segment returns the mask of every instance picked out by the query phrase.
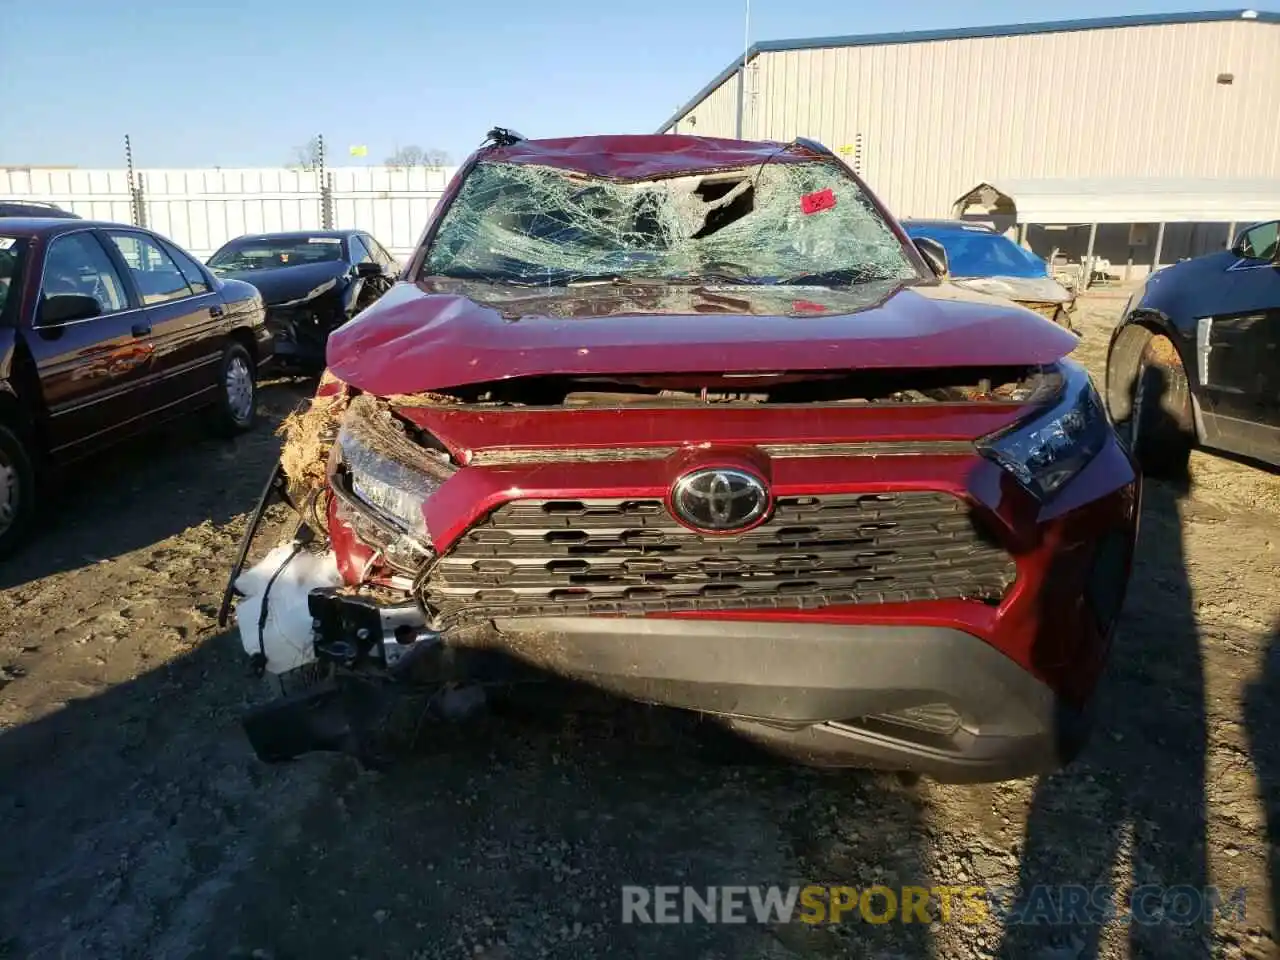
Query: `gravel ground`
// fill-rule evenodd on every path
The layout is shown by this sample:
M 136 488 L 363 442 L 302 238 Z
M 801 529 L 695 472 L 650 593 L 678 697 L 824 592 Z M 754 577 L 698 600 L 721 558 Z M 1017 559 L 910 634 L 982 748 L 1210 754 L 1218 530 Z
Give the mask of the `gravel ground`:
M 1082 759 L 1058 776 L 998 785 L 955 788 L 862 773 L 827 774 L 752 760 L 709 744 L 667 713 L 612 703 L 574 714 L 531 708 L 435 735 L 418 759 L 384 776 L 361 772 L 346 758 L 319 756 L 281 767 L 258 764 L 238 731 L 238 714 L 262 689 L 245 678 L 236 637 L 216 630 L 214 611 L 245 520 L 279 448 L 271 428 L 305 393 L 301 386 L 274 384 L 265 391 L 261 429 L 227 446 L 185 426 L 84 466 L 58 496 L 62 519 L 22 556 L 0 567 L 0 957 L 361 957 L 868 957 L 1151 958 L 1275 956 L 1268 816 L 1280 816 L 1280 593 L 1276 588 L 1280 477 L 1260 469 L 1197 452 L 1189 491 L 1149 484 L 1137 571 L 1101 701 L 1101 729 Z M 622 884 L 785 884 L 805 882 L 988 885 L 1051 883 L 1247 887 L 1246 917 L 1200 924 L 1013 926 L 999 924 L 625 925 L 619 921 Z M 1108 330 L 1123 300 L 1097 295 L 1084 306 L 1082 358 L 1099 374 Z

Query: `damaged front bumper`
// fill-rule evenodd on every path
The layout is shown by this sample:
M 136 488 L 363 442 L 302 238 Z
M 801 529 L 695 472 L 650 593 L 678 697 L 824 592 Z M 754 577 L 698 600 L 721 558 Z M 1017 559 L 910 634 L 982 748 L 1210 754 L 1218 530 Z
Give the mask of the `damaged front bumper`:
M 218 611 L 219 626 L 228 627 L 233 606 L 251 674 L 278 676 L 282 695 L 248 711 L 241 722 L 255 754 L 264 762 L 283 762 L 317 750 L 350 754 L 370 768 L 382 768 L 409 749 L 426 719 L 459 720 L 472 715 L 484 704 L 484 682 L 510 684 L 526 676 L 504 659 L 482 650 L 459 649 L 445 644 L 416 603 L 383 602 L 336 587 L 331 552 L 317 553 L 312 547 L 316 537 L 305 521 L 298 524 L 291 542 L 276 548 L 248 572 L 245 563 L 269 506 L 283 501 L 302 517 L 300 506 L 292 500 L 282 466 L 275 465 L 247 527 Z M 301 677 L 301 688 L 285 691 L 285 680 Z
M 318 588 L 310 593 L 315 656 L 331 670 L 326 683 L 260 707 L 244 719 L 246 733 L 261 760 L 278 761 L 316 750 L 354 754 L 368 766 L 385 766 L 410 746 L 426 719 L 458 719 L 483 706 L 485 688 L 552 676 L 568 678 L 628 699 L 691 711 L 721 720 L 727 728 L 777 754 L 812 765 L 874 767 L 923 773 L 945 782 L 1004 780 L 1053 770 L 1072 760 L 1088 737 L 1088 718 L 978 637 L 954 628 L 662 618 L 559 617 L 500 620 L 455 638 L 431 631 L 415 605 L 385 603 Z
M 538 679 L 531 673 L 493 651 L 453 646 L 427 627 L 420 609 L 414 604 L 385 604 L 334 589 L 314 588 L 307 594 L 314 661 L 323 680 L 252 709 L 241 722 L 257 757 L 266 762 L 282 762 L 317 750 L 350 754 L 370 768 L 385 768 L 413 747 L 419 733 L 432 721 L 460 721 L 476 715 L 486 704 L 486 687 Z
M 329 311 L 304 307 L 276 305 L 266 307 L 266 327 L 272 335 L 274 355 L 280 365 L 322 370 L 325 364 L 328 335 L 347 319 L 340 311 L 330 318 Z
M 424 610 L 406 594 L 359 592 L 324 582 L 280 577 L 295 556 L 307 555 L 311 570 L 323 570 L 322 556 L 307 549 L 311 537 L 302 523 L 292 545 L 257 575 L 305 593 L 303 603 L 285 593 L 275 610 L 293 612 L 292 622 L 272 623 L 270 606 L 244 598 L 239 607 L 241 638 L 257 673 L 296 669 L 297 640 L 304 642 L 309 685 L 255 708 L 243 718 L 244 731 L 260 760 L 280 763 L 317 750 L 347 753 L 371 768 L 384 768 L 409 751 L 430 722 L 463 720 L 484 707 L 489 688 L 563 677 L 621 697 L 701 713 L 776 754 L 811 765 L 870 767 L 919 772 L 947 782 L 1004 780 L 1056 769 L 1072 759 L 1088 739 L 1088 717 L 978 636 L 956 627 L 671 617 L 507 617 L 443 633 L 433 629 Z M 276 470 L 246 531 L 242 561 L 267 505 L 289 495 Z M 240 563 L 229 585 L 223 619 L 241 578 Z

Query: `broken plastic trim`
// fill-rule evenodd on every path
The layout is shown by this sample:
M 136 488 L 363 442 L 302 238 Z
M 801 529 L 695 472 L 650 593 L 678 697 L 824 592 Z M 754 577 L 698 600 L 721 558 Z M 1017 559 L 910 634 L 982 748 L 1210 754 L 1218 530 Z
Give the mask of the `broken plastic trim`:
M 268 507 L 278 499 L 288 502 L 285 476 L 280 461 L 277 461 L 270 474 L 261 494 L 257 505 L 247 525 L 241 541 L 236 559 L 224 590 L 217 617 L 217 624 L 220 629 L 225 629 L 228 623 L 233 599 L 236 593 L 235 584 L 243 568 L 264 516 Z

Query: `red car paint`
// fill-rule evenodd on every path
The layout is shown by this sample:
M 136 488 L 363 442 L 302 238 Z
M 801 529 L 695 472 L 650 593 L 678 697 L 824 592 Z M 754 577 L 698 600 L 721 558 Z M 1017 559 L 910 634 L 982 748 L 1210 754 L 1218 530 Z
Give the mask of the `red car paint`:
M 953 626 L 983 637 L 1068 698 L 1083 702 L 1099 677 L 1109 641 L 1085 607 L 1083 584 L 1099 534 L 1107 529 L 1135 525 L 1138 505 L 1135 477 L 1126 454 L 1117 446 L 1109 447 L 1077 477 L 1075 502 L 1043 508 L 997 465 L 974 455 L 948 456 L 828 457 L 769 460 L 748 449 L 713 446 L 685 451 L 665 461 L 463 468 L 426 503 L 426 519 L 436 548 L 443 553 L 476 520 L 507 500 L 544 497 L 665 497 L 675 479 L 691 467 L 735 462 L 734 453 L 749 455 L 776 496 L 838 492 L 872 493 L 911 490 L 947 491 L 971 503 L 977 516 L 1018 561 L 1018 582 L 999 608 L 957 601 L 825 608 L 807 611 L 760 611 L 670 615 L 680 617 Z M 329 520 L 343 575 L 358 583 L 372 555 L 333 514 Z
M 416 406 L 400 406 L 400 414 L 435 435 L 463 465 L 477 453 L 497 449 L 535 452 L 550 449 L 602 449 L 619 447 L 752 446 L 789 443 L 818 445 L 916 440 L 939 441 L 970 441 L 1011 425 L 1022 412 L 1017 406 L 1006 404 L 923 405 L 822 407 L 766 406 L 758 410 L 738 407 L 678 409 L 638 416 L 636 411 L 613 409 L 487 411 Z
M 1015 558 L 1018 579 L 998 606 L 960 600 L 648 615 L 703 620 L 952 627 L 986 641 L 1073 705 L 1088 701 L 1105 662 L 1112 623 L 1099 622 L 1085 597 L 1099 539 L 1120 532 L 1125 541 L 1124 578 L 1128 578 L 1141 489 L 1131 459 L 1114 437 L 1053 499 L 1042 505 L 1004 470 L 972 449 L 852 454 L 840 444 L 974 441 L 1009 426 L 1030 411 L 1006 402 L 735 406 L 493 409 L 414 401 L 408 395 L 525 377 L 552 375 L 699 375 L 706 381 L 746 374 L 1033 366 L 1059 361 L 1077 345 L 1075 336 L 1030 311 L 926 279 L 869 297 L 866 290 L 783 291 L 699 288 L 654 293 L 629 289 L 549 293 L 415 278 L 434 229 L 430 225 L 402 284 L 329 339 L 329 374 L 355 389 L 390 398 L 400 415 L 439 439 L 460 466 L 427 501 L 423 511 L 435 551 L 444 553 L 478 520 L 503 503 L 518 499 L 667 498 L 678 477 L 699 466 L 751 465 L 775 497 L 922 491 L 947 492 L 971 506 L 973 521 Z M 595 176 L 643 178 L 765 162 L 790 162 L 823 156 L 804 148 L 665 136 L 532 141 L 490 150 L 485 160 L 550 165 Z M 375 556 L 330 509 L 330 535 L 346 580 L 383 577 Z M 637 451 L 625 460 L 557 460 L 555 450 L 619 449 Z M 530 457 L 493 466 L 474 462 L 477 453 L 522 450 Z M 446 193 L 445 209 L 474 158 Z
M 804 146 L 769 142 L 754 142 L 676 135 L 612 135 L 570 138 L 527 140 L 495 149 L 484 158 L 489 161 L 545 166 L 619 180 L 645 179 L 769 163 L 807 162 L 827 157 Z
M 662 313 L 602 312 L 594 317 L 567 319 L 535 314 L 509 321 L 497 307 L 455 294 L 434 293 L 429 285 L 401 283 L 373 307 L 329 336 L 327 361 L 332 374 L 362 390 L 382 395 L 405 394 L 540 374 L 602 374 L 818 371 L 1044 364 L 1060 359 L 1076 345 L 1076 337 L 1048 320 L 997 299 L 947 286 L 920 286 L 900 289 L 881 304 L 834 315 L 797 318 L 783 315 Z M 739 287 L 734 296 L 750 299 Z

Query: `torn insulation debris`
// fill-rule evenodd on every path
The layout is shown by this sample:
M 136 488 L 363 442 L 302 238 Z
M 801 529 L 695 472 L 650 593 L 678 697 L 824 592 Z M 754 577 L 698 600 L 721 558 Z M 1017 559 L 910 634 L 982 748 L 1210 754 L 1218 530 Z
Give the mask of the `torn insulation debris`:
M 286 417 L 277 432 L 285 439 L 281 452 L 281 464 L 292 492 L 308 492 L 324 489 L 329 452 L 338 432 L 340 420 L 348 403 L 344 396 L 317 396 L 312 399 L 307 407 Z
M 281 544 L 273 549 L 257 564 L 240 575 L 234 586 L 242 595 L 236 607 L 236 618 L 242 644 L 247 654 L 268 672 L 278 676 L 314 662 L 312 619 L 308 606 L 308 596 L 312 589 L 338 587 L 342 581 L 333 551 L 318 553 L 303 549 L 298 544 Z
M 838 163 L 819 161 L 760 165 L 705 174 L 635 181 L 594 178 L 549 167 L 495 162 L 482 163 L 469 175 L 441 225 L 425 268 L 428 275 L 499 279 L 531 285 L 565 283 L 601 278 L 672 280 L 716 276 L 742 283 L 792 283 L 832 273 L 847 282 L 914 279 L 917 275 L 898 241 L 858 186 Z

